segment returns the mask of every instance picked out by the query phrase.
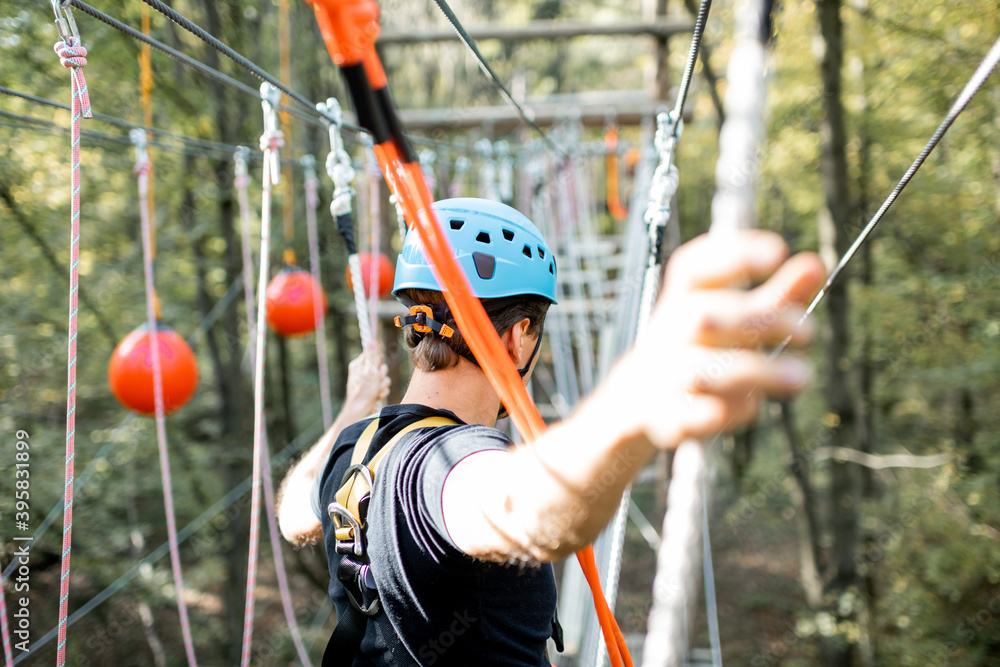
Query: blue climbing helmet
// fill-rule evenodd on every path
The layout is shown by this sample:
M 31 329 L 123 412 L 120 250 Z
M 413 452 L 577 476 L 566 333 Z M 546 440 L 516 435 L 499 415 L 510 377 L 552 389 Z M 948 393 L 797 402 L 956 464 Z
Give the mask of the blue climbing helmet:
M 474 295 L 482 300 L 525 295 L 538 295 L 556 304 L 556 263 L 548 245 L 535 225 L 525 216 L 513 208 L 498 202 L 476 198 L 455 198 L 435 202 L 432 206 L 459 263 L 470 283 Z M 393 295 L 399 298 L 401 290 L 412 289 L 441 290 L 425 256 L 418 232 L 407 233 L 401 252 L 397 259 Z

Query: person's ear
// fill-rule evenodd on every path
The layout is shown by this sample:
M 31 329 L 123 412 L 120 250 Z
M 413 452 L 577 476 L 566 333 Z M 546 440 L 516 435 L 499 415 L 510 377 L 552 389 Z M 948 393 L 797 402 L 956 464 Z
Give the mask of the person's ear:
M 502 342 L 506 345 L 508 351 L 516 367 L 520 367 L 526 360 L 526 355 L 530 355 L 531 350 L 525 350 L 525 341 L 530 324 L 530 319 L 526 318 L 514 324 L 502 338 Z

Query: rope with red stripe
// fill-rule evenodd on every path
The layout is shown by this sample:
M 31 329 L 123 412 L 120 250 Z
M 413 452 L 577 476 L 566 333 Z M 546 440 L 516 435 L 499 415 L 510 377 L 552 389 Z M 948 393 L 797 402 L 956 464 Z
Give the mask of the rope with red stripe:
M 312 666 L 295 617 L 281 545 L 281 540 L 276 519 L 273 486 L 271 475 L 269 448 L 265 432 L 262 444 L 262 475 L 265 507 L 278 585 L 284 613 L 289 626 L 290 633 L 301 663 L 307 667 Z M 243 271 L 245 306 L 252 366 L 255 366 L 256 352 L 255 346 L 256 326 L 256 313 L 252 275 L 253 267 L 250 239 L 251 213 L 248 192 L 250 182 L 247 166 L 250 149 L 240 146 L 235 155 L 235 184 L 240 213 L 241 236 L 244 264 Z
M 241 657 L 241 666 L 246 667 L 250 662 L 250 651 L 252 642 L 259 547 L 259 538 L 262 473 L 261 459 L 264 447 L 265 430 L 264 413 L 264 385 L 266 336 L 265 323 L 265 287 L 268 280 L 269 268 L 272 186 L 281 183 L 280 150 L 284 142 L 283 134 L 278 127 L 277 110 L 280 99 L 279 91 L 268 82 L 260 86 L 265 129 L 261 138 L 260 146 L 264 154 L 264 167 L 263 172 L 259 279 L 257 285 L 256 332 L 254 366 L 254 438 L 249 547 L 247 573 L 247 587 Z
M 152 222 L 150 218 L 149 179 L 151 164 L 146 148 L 147 140 L 145 130 L 135 129 L 129 133 L 136 150 L 136 161 L 135 172 L 137 176 L 144 266 L 144 281 L 146 296 L 146 316 L 152 365 L 156 430 L 172 571 L 186 657 L 189 665 L 197 665 L 187 608 L 184 598 L 184 589 L 177 534 L 165 423 L 165 411 L 162 380 L 162 367 L 158 337 L 157 309 L 154 282 Z
M 69 35 L 57 10 L 56 15 L 62 38 L 54 47 L 62 65 L 70 70 L 72 95 L 71 164 L 71 248 L 68 334 L 67 403 L 63 538 L 62 542 L 57 655 L 57 666 L 64 667 L 66 660 L 66 644 L 72 528 L 75 438 L 76 386 L 80 237 L 80 156 L 81 118 L 92 118 L 92 112 L 86 83 L 82 69 L 87 63 L 87 49 L 82 46 L 78 34 Z

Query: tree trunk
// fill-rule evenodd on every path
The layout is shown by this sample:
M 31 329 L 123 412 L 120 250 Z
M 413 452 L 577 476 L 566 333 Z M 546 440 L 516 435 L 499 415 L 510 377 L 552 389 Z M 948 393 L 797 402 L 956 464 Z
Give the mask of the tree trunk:
M 224 593 L 227 634 L 219 653 L 226 655 L 226 664 L 236 664 L 240 661 L 246 584 L 246 566 L 248 543 L 248 512 L 242 512 L 233 522 L 229 533 L 220 545 L 226 564 Z M 220 420 L 224 442 L 235 452 L 247 452 L 249 437 L 248 385 L 241 379 L 239 321 L 236 306 L 232 305 L 225 311 L 224 322 L 228 352 L 227 374 L 231 390 L 220 395 Z M 231 161 L 220 160 L 213 163 L 216 189 L 213 193 L 220 229 L 226 242 L 226 277 L 230 284 L 241 272 L 241 250 L 235 232 L 235 208 Z M 232 144 L 238 143 L 248 104 L 230 104 L 229 90 L 213 78 L 210 83 L 214 105 L 215 134 L 221 141 Z M 225 31 L 219 11 L 227 8 L 225 3 L 203 0 L 201 4 L 205 14 L 205 27 L 212 35 L 218 35 L 239 50 L 244 43 L 254 43 L 253 35 L 243 40 L 242 12 L 232 10 L 227 13 Z M 227 462 L 224 474 L 226 488 L 233 488 L 250 473 L 250 456 L 233 456 Z M 218 70 L 221 65 L 218 52 L 206 45 L 204 52 L 204 63 Z
M 872 307 L 870 302 L 865 305 L 860 327 L 862 339 L 858 365 L 859 376 L 858 425 L 859 450 L 868 453 L 874 453 L 874 385 L 875 369 L 872 360 L 872 350 L 874 343 Z M 862 607 L 859 620 L 859 657 L 864 667 L 873 667 L 877 664 L 875 614 L 876 603 L 875 562 L 866 562 L 864 569 L 859 573 L 862 578 Z M 857 201 L 854 214 L 856 226 L 859 230 L 867 223 L 869 202 L 868 190 L 870 143 L 870 137 L 867 125 L 867 83 L 866 70 L 862 68 L 861 76 L 863 93 L 862 116 L 859 126 Z M 862 245 L 860 256 L 860 278 L 868 296 L 873 282 L 872 243 Z M 861 478 L 861 498 L 866 501 L 874 500 L 876 493 L 872 469 L 862 466 L 859 471 Z M 863 555 L 871 552 L 875 545 L 876 535 L 870 530 L 865 530 L 861 538 Z
M 844 113 L 841 96 L 841 75 L 843 52 L 840 0 L 817 0 L 819 26 L 824 46 L 821 68 L 825 117 L 822 126 L 822 148 L 821 165 L 825 207 L 819 222 L 830 226 L 822 236 L 830 242 L 823 255 L 841 256 L 850 243 L 850 225 Z M 858 539 L 859 480 L 856 466 L 832 460 L 830 466 L 831 526 L 833 541 L 831 556 L 832 577 L 828 590 L 829 611 L 840 621 L 854 621 L 856 610 L 840 604 L 857 585 L 856 555 Z M 825 399 L 834 428 L 830 445 L 836 447 L 856 447 L 856 413 L 851 392 L 848 317 L 849 310 L 848 277 L 846 272 L 828 292 L 827 303 L 829 318 Z M 829 667 L 850 667 L 853 663 L 854 647 L 843 638 L 835 635 L 823 641 L 823 664 Z
M 796 483 L 792 496 L 800 528 L 799 550 L 801 583 L 808 603 L 813 609 L 819 609 L 822 603 L 823 586 L 820 538 L 821 530 L 816 502 L 815 490 L 812 485 L 808 453 L 803 452 L 797 431 L 791 402 L 779 402 L 781 426 L 785 434 L 791 456 L 789 466 Z

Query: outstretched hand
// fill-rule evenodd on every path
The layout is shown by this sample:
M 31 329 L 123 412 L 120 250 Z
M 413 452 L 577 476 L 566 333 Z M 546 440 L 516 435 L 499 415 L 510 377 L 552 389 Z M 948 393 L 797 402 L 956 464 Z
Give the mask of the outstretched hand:
M 369 347 L 349 363 L 344 410 L 348 410 L 359 419 L 370 414 L 375 410 L 377 402 L 383 400 L 388 396 L 390 385 L 387 365 L 382 361 L 376 347 Z
M 644 427 L 645 435 L 658 447 L 671 449 L 687 438 L 704 438 L 748 424 L 756 418 L 761 400 L 767 396 L 788 397 L 800 392 L 811 375 L 811 366 L 802 358 L 789 353 L 769 361 L 765 348 L 775 346 L 791 336 L 791 346 L 800 346 L 812 339 L 812 321 L 796 326 L 809 300 L 822 284 L 826 272 L 817 254 L 802 253 L 788 259 L 788 248 L 776 233 L 751 229 L 723 239 L 704 235 L 684 245 L 673 254 L 667 266 L 664 289 L 646 328 L 623 367 L 619 387 L 637 400 L 629 407 L 639 411 L 637 419 Z

